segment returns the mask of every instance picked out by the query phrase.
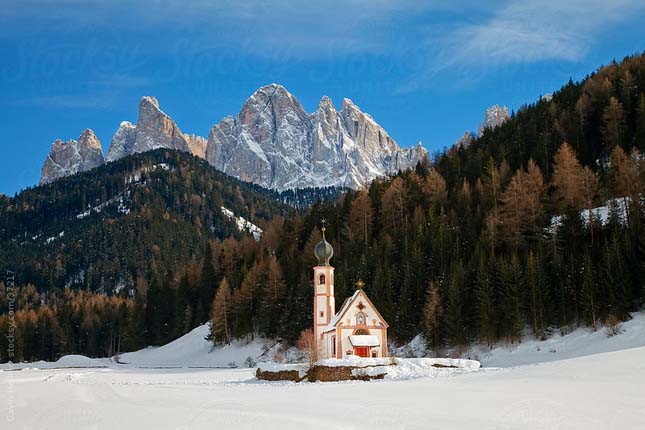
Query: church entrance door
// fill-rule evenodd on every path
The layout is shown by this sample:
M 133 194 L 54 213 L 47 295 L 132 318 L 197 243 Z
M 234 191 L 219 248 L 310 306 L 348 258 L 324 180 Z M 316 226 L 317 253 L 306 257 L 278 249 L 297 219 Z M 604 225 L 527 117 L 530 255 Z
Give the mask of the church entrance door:
M 368 347 L 354 347 L 354 355 L 361 357 L 367 358 L 370 357 L 370 348 Z

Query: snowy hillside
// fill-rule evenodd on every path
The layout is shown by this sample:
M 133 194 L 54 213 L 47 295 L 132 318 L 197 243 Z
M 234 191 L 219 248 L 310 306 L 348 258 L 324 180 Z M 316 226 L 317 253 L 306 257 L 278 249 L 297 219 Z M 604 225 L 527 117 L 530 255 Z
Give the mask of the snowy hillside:
M 645 347 L 645 312 L 632 313 L 632 319 L 622 324 L 620 335 L 609 336 L 606 327 L 600 327 L 595 333 L 591 328 L 585 327 L 579 328 L 565 335 L 555 334 L 543 341 L 537 340 L 531 336 L 525 336 L 521 343 L 509 344 L 499 344 L 491 349 L 483 345 L 475 345 L 463 354 L 463 358 L 470 358 L 480 361 L 484 367 L 507 367 L 548 362 L 596 354 L 641 347 Z M 429 354 L 420 335 L 409 344 L 395 350 L 394 353 L 400 356 L 419 357 Z
M 234 341 L 231 345 L 225 346 L 213 347 L 212 343 L 205 339 L 209 331 L 209 325 L 205 324 L 194 329 L 189 333 L 166 345 L 159 347 L 150 347 L 139 351 L 122 354 L 119 358 L 118 362 L 132 366 L 149 367 L 219 367 L 244 366 L 246 359 L 250 356 L 255 362 L 271 345 L 262 340 L 258 340 L 250 342 L 240 341 Z

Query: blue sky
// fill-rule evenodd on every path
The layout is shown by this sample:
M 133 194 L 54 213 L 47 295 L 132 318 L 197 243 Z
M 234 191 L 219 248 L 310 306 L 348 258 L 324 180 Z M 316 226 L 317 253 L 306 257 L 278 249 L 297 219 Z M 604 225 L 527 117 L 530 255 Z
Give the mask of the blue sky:
M 282 83 L 311 113 L 323 95 L 329 95 L 338 107 L 346 96 L 375 118 L 401 146 L 410 146 L 421 140 L 431 153 L 451 144 L 467 130 L 476 130 L 487 106 L 498 103 L 514 109 L 562 86 L 571 77 L 576 81 L 608 61 L 645 50 L 645 3 L 641 0 L 599 0 L 496 2 L 381 0 L 281 1 L 156 0 L 152 1 L 40 0 L 3 0 L 0 21 L 0 192 L 10 194 L 38 182 L 40 169 L 54 139 L 77 138 L 85 127 L 94 129 L 106 150 L 121 120 L 137 121 L 138 100 L 144 95 L 156 95 L 162 108 L 175 119 L 182 131 L 207 136 L 210 126 L 225 116 L 236 114 L 247 97 L 259 86 L 273 82 Z

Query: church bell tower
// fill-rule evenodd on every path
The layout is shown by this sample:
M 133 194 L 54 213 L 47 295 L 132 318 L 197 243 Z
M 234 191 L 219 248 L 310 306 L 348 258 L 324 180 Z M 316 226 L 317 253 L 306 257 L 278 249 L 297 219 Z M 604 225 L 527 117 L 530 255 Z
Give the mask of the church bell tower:
M 324 328 L 328 325 L 331 319 L 335 314 L 334 279 L 334 269 L 330 264 L 330 260 L 333 255 L 333 249 L 330 243 L 326 242 L 325 233 L 326 229 L 325 225 L 326 221 L 322 219 L 322 238 L 315 248 L 315 255 L 318 260 L 318 265 L 313 268 L 314 274 L 314 337 L 316 342 L 320 343 L 321 336 Z

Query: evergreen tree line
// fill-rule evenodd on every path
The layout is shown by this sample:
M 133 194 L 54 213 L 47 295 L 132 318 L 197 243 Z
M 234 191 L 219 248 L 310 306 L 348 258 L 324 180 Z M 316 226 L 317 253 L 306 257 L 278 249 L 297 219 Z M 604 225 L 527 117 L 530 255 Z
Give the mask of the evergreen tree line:
M 642 153 L 645 148 L 645 56 L 634 56 L 602 68 L 579 84 L 570 82 L 550 100 L 524 107 L 502 126 L 489 130 L 465 148 L 453 148 L 435 156 L 434 162 L 372 183 L 367 189 L 345 193 L 335 201 L 318 202 L 305 212 L 281 212 L 262 225 L 264 232 L 259 242 L 239 233 L 227 238 L 210 235 L 191 243 L 180 258 L 170 261 L 164 253 L 170 246 L 182 246 L 168 224 L 164 229 L 168 243 L 156 251 L 157 258 L 131 271 L 133 289 L 119 293 L 136 310 L 131 327 L 139 327 L 138 337 L 130 336 L 129 348 L 162 344 L 209 320 L 214 343 L 259 336 L 295 342 L 301 331 L 312 325 L 314 246 L 321 239 L 318 227 L 323 216 L 329 221 L 327 237 L 334 247 L 335 287 L 338 304 L 353 292 L 358 279 L 365 280 L 365 289 L 391 327 L 389 333 L 395 343 L 405 343 L 421 332 L 434 349 L 479 340 L 489 343 L 518 340 L 526 327 L 539 337 L 582 324 L 593 326 L 624 320 L 645 301 L 645 164 Z M 205 216 L 217 208 L 204 207 Z M 100 290 L 94 280 L 89 289 Z M 51 306 L 46 299 L 37 307 Z

